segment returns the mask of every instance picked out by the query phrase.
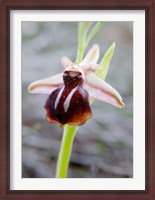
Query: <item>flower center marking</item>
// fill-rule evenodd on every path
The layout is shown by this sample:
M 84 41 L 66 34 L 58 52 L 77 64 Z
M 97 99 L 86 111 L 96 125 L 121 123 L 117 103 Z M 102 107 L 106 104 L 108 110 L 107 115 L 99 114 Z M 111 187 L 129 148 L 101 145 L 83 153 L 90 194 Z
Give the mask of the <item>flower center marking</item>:
M 57 97 L 55 101 L 54 108 L 56 109 L 58 105 L 62 94 L 64 90 L 65 86 L 63 86 L 59 92 Z
M 70 93 L 68 95 L 64 103 L 63 108 L 64 106 L 64 110 L 66 113 L 68 109 L 72 98 L 74 93 L 75 93 L 76 89 L 77 91 L 78 86 L 76 86 L 76 87 L 72 89 Z

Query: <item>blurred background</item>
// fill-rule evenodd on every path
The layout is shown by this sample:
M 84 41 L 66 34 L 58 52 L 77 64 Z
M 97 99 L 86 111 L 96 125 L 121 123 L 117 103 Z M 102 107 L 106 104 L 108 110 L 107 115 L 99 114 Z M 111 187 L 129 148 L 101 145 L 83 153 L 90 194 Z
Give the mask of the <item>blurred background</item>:
M 96 35 L 88 47 L 88 49 L 97 42 L 100 46 L 100 61 L 108 48 L 113 42 L 116 42 L 116 48 L 111 62 L 110 67 L 106 81 L 119 91 L 125 103 L 125 109 L 118 109 L 110 105 L 100 102 L 94 101 L 92 107 L 93 117 L 80 127 L 76 135 L 74 142 L 69 169 L 68 178 L 127 178 L 133 176 L 133 22 L 106 22 Z M 75 62 L 77 43 L 77 32 L 78 22 L 22 22 L 22 178 L 47 178 L 54 177 L 57 159 L 60 148 L 63 130 L 56 124 L 52 124 L 46 121 L 45 111 L 43 107 L 47 99 L 47 95 L 39 94 L 32 94 L 28 93 L 27 88 L 30 83 L 37 80 L 62 72 L 63 68 L 60 63 L 61 57 L 66 56 Z

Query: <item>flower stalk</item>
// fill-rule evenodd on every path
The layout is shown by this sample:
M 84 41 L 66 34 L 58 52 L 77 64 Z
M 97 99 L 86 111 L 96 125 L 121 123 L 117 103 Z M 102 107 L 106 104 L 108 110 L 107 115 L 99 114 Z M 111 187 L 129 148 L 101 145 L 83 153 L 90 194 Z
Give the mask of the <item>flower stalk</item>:
M 78 127 L 67 125 L 65 125 L 64 129 L 62 142 L 61 147 L 58 158 L 56 172 L 56 178 L 66 178 L 68 170 L 68 167 L 69 163 L 72 150 L 73 142 L 75 135 L 78 129 Z
M 67 177 L 69 163 L 72 150 L 73 143 L 75 135 L 78 129 L 79 128 L 75 126 L 65 125 L 64 129 L 62 142 L 58 158 L 56 172 L 56 178 L 63 178 Z M 86 48 L 89 43 L 95 35 L 98 30 L 102 27 L 104 23 L 102 22 L 97 23 L 89 34 L 88 37 L 86 37 L 88 30 L 92 24 L 92 22 L 80 22 L 78 28 L 78 45 L 76 62 L 79 63 L 82 61 Z
M 91 27 L 94 23 L 92 22 L 80 22 L 78 26 L 78 44 L 77 55 L 76 62 L 79 63 L 81 62 L 85 51 L 88 45 L 93 38 L 97 32 L 104 24 L 104 22 L 99 22 L 94 25 L 91 30 L 90 29 Z M 88 34 L 89 29 L 90 31 L 90 32 Z

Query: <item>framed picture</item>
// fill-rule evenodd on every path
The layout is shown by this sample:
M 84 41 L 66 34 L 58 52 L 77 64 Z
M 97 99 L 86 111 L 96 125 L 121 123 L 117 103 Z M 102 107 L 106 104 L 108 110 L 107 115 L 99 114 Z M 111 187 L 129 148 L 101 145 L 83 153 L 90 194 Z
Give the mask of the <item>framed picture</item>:
M 154 83 L 153 69 L 154 63 L 154 4 L 153 0 L 135 1 L 99 1 L 95 2 L 63 1 L 10 1 L 1 1 L 1 66 L 0 71 L 1 79 L 1 143 L 0 147 L 1 157 L 1 182 L 0 195 L 1 199 L 119 199 L 146 199 L 151 200 L 155 199 L 154 186 L 154 180 L 155 176 L 154 169 L 155 162 L 154 157 L 154 114 L 153 105 Z

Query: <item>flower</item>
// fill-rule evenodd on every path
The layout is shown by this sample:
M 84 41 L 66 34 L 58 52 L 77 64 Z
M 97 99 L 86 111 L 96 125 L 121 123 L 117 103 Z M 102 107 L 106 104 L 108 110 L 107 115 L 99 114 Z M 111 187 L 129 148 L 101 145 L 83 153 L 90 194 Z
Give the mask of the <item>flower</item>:
M 63 125 L 67 124 L 77 126 L 84 124 L 92 115 L 89 100 L 91 98 L 108 103 L 116 107 L 120 108 L 124 107 L 124 103 L 122 102 L 122 98 L 118 92 L 110 85 L 100 78 L 96 76 L 94 72 L 101 69 L 101 66 L 97 63 L 99 56 L 99 45 L 94 45 L 88 52 L 83 60 L 80 64 L 74 63 L 67 57 L 62 58 L 61 62 L 65 69 L 63 73 L 58 74 L 54 76 L 39 80 L 29 85 L 28 90 L 31 93 L 37 93 L 50 94 L 46 102 L 44 107 L 47 113 L 47 119 L 49 122 L 56 123 Z

